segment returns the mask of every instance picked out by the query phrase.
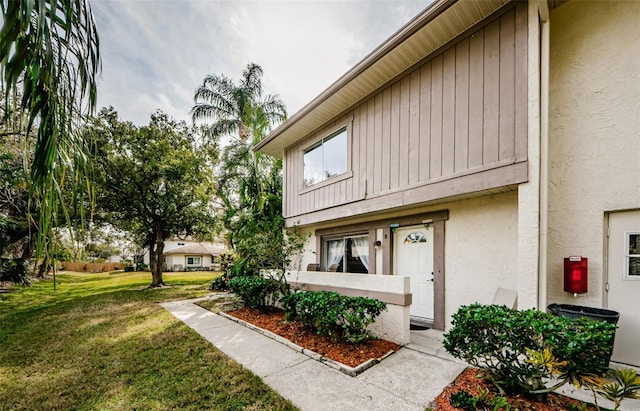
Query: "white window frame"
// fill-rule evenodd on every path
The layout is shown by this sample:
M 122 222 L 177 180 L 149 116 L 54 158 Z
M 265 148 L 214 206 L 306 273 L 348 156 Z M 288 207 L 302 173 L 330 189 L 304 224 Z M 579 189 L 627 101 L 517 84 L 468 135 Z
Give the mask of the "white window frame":
M 629 232 L 625 232 L 624 247 L 624 272 L 623 279 L 630 281 L 640 281 L 640 275 L 632 275 L 634 276 L 629 275 L 629 263 L 631 258 L 640 258 L 640 253 L 634 254 L 629 254 L 630 243 L 630 239 L 631 235 L 640 235 L 640 231 L 631 231 Z
M 349 121 L 340 124 L 340 126 L 335 128 L 330 132 L 323 133 L 323 137 L 319 139 L 315 139 L 313 143 L 306 146 L 301 150 L 302 162 L 302 177 L 300 194 L 346 178 L 352 177 L 351 166 L 351 137 L 352 129 L 351 125 L 353 120 L 352 117 Z M 312 184 L 307 185 L 305 181 L 304 158 L 305 154 L 313 149 L 323 145 L 325 140 L 328 140 L 344 132 L 346 135 L 346 162 L 344 172 L 337 175 L 326 178 Z M 323 169 L 324 167 L 324 158 L 323 160 Z
M 194 255 L 190 256 L 185 256 L 185 262 L 187 267 L 197 267 L 202 266 L 202 256 L 199 256 Z M 199 261 L 199 263 L 189 263 L 189 259 L 198 259 Z

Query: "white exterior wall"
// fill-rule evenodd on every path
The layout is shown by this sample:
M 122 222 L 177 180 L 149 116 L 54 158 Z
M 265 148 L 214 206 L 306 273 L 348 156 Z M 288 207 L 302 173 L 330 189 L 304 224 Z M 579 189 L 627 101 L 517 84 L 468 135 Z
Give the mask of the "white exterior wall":
M 512 192 L 461 201 L 447 205 L 450 218 L 445 223 L 445 320 L 448 330 L 451 317 L 461 305 L 466 305 L 476 302 L 488 304 L 492 302 L 498 287 L 518 290 L 518 193 Z M 530 274 L 536 276 L 535 272 Z
M 600 306 L 605 304 L 603 287 L 605 232 L 605 212 L 640 207 L 640 95 L 640 2 L 587 2 L 569 1 L 551 12 L 549 166 L 548 290 L 548 301 L 555 302 Z M 563 291 L 563 258 L 571 255 L 581 255 L 589 258 L 589 292 L 576 298 Z

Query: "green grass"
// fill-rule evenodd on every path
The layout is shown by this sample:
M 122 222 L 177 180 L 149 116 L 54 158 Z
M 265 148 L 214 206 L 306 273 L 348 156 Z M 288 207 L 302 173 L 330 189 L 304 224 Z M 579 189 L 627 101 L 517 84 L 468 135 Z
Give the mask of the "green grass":
M 231 360 L 156 303 L 207 295 L 207 286 L 218 273 L 207 272 L 167 273 L 163 278 L 171 287 L 159 289 L 146 289 L 151 279 L 149 273 L 115 273 L 67 273 L 58 275 L 55 292 L 51 280 L 41 281 L 28 288 L 17 287 L 7 294 L 0 294 L 0 411 L 18 409 L 131 410 L 200 409 L 223 410 L 285 410 L 296 408 L 266 386 L 260 379 Z

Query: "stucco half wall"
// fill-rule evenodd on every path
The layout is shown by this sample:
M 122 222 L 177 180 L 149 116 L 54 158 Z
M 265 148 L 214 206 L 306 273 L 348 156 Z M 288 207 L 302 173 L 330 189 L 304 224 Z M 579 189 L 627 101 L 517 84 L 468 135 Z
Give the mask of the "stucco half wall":
M 444 225 L 445 247 L 444 255 L 445 283 L 444 307 L 445 329 L 449 329 L 451 316 L 462 306 L 476 302 L 488 304 L 492 303 L 498 287 L 519 291 L 518 262 L 518 190 L 472 198 L 426 207 L 352 219 L 344 223 L 344 225 L 389 218 L 423 214 L 445 209 L 450 213 Z M 381 285 L 390 287 L 396 277 L 379 272 L 374 274 L 350 274 L 346 273 L 302 272 L 301 277 L 291 281 L 302 282 L 317 275 L 317 281 L 326 285 L 358 288 L 362 290 L 374 290 Z M 305 227 L 304 232 L 310 236 L 301 262 L 303 268 L 310 264 L 319 262 L 322 257 L 321 250 L 316 250 L 318 240 L 314 234 L 317 228 L 325 227 Z M 409 314 L 406 308 L 398 309 L 394 308 L 380 318 L 379 322 L 392 321 L 391 330 L 398 324 L 405 324 L 404 332 L 408 332 Z M 382 269 L 382 253 L 378 250 L 376 254 L 378 271 Z M 377 230 L 375 240 L 386 241 L 383 230 Z M 526 292 L 534 292 L 529 300 L 536 300 L 535 290 L 531 291 L 527 286 Z M 537 273 L 533 271 L 527 274 L 536 278 Z M 382 290 L 390 293 L 392 288 Z M 528 305 L 519 308 L 532 308 Z M 391 319 L 392 314 L 398 317 Z
M 315 291 L 324 290 L 335 291 L 343 295 L 375 298 L 387 304 L 387 310 L 382 313 L 370 328 L 371 333 L 380 338 L 404 345 L 410 343 L 409 320 L 409 309 L 411 301 L 411 295 L 409 289 L 409 278 L 398 276 L 366 275 L 360 274 L 298 271 L 291 271 L 286 274 L 287 281 L 292 287 L 302 290 Z

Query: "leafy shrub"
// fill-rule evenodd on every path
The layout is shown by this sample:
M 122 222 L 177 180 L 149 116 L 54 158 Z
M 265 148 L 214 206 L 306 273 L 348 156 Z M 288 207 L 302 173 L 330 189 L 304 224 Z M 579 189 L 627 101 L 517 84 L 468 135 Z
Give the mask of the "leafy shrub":
M 231 253 L 225 253 L 219 256 L 220 266 L 223 273 L 212 281 L 209 287 L 210 290 L 229 290 L 229 286 L 228 283 L 229 279 L 233 277 L 233 273 L 232 271 L 235 259 L 235 256 Z
M 27 271 L 28 263 L 23 259 L 0 259 L 0 281 L 4 281 L 16 283 L 19 283 L 23 285 L 29 285 L 30 283 L 27 275 Z
M 493 383 L 502 392 L 513 394 L 546 394 L 568 382 L 580 386 L 587 379 L 606 373 L 608 366 L 609 342 L 615 330 L 615 325 L 583 318 L 577 319 L 558 317 L 533 309 L 521 311 L 510 309 L 504 306 L 475 304 L 461 307 L 453 316 L 452 328 L 444 337 L 444 347 L 451 355 L 485 371 Z M 547 387 L 554 380 L 559 380 L 554 386 Z
M 451 394 L 450 398 L 450 402 L 452 406 L 466 410 L 470 410 L 472 411 L 477 409 L 478 399 L 468 392 L 466 391 L 459 391 Z
M 635 370 L 628 368 L 623 369 L 610 369 L 607 374 L 610 381 L 604 382 L 599 386 L 598 393 L 605 398 L 613 402 L 615 411 L 619 409 L 621 401 L 626 398 L 635 399 L 640 399 L 640 377 Z
M 369 338 L 368 326 L 374 322 L 376 317 L 386 309 L 386 304 L 375 299 L 360 297 L 351 297 L 343 296 L 335 292 L 325 291 L 314 292 L 309 291 L 293 293 L 285 296 L 282 300 L 286 313 L 287 320 L 291 321 L 297 318 L 301 323 L 317 332 L 334 340 L 341 338 L 349 342 L 361 342 Z
M 216 291 L 214 290 L 224 291 L 229 290 L 228 280 L 226 276 L 225 275 L 221 275 L 217 277 L 210 283 L 209 290 Z
M 277 301 L 281 298 L 283 288 L 288 288 L 287 284 L 282 285 L 279 281 L 268 278 L 264 278 L 260 276 L 240 276 L 232 278 L 228 282 L 229 288 L 240 297 L 246 306 L 253 308 L 264 309 L 268 307 L 273 307 Z

